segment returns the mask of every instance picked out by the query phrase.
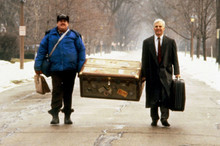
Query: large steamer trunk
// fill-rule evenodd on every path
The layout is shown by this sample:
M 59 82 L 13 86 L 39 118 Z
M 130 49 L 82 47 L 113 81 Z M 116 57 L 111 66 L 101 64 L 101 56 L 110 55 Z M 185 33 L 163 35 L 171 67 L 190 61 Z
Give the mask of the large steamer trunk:
M 135 101 L 139 101 L 142 93 L 143 87 L 143 85 L 140 78 L 141 78 L 141 63 L 138 61 L 117 60 L 109 59 L 104 59 L 90 58 L 88 59 L 87 59 L 82 68 L 81 72 L 79 73 L 80 83 L 80 92 L 82 97 L 100 98 L 111 99 L 128 100 Z

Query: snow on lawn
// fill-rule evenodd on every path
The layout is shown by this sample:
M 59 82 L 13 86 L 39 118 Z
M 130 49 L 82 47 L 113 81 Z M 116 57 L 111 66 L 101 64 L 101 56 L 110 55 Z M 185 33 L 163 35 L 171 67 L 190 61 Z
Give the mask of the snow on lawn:
M 179 56 L 179 58 L 181 74 L 188 74 L 192 76 L 192 78 L 197 79 L 204 82 L 215 89 L 220 91 L 220 72 L 218 68 L 218 64 L 217 64 L 215 59 L 213 58 L 207 58 L 207 61 L 204 61 L 202 57 L 198 60 L 195 56 L 193 62 L 189 56 L 189 55 L 184 56 L 186 55 L 184 53 L 180 52 L 178 56 Z M 33 66 L 34 66 L 34 61 L 24 63 L 24 69 L 20 69 L 20 62 L 12 63 L 0 60 L 0 92 L 19 85 L 23 85 L 21 83 L 33 81 L 34 74 L 35 74 Z M 101 58 L 110 59 L 127 60 L 131 60 L 140 61 L 141 59 L 141 50 L 136 50 L 138 51 L 120 52 L 116 51 L 112 51 L 110 54 L 106 54 L 102 53 L 102 56 L 100 53 L 98 54 L 87 56 L 89 58 Z

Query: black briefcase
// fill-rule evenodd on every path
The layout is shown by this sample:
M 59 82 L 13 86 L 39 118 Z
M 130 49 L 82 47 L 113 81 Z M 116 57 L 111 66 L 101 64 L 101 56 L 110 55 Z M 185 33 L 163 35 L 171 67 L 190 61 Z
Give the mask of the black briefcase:
M 183 79 L 177 78 L 178 79 L 173 79 L 172 84 L 171 90 L 170 103 L 170 109 L 173 111 L 184 111 L 185 107 L 185 103 L 186 99 L 185 94 L 185 83 Z

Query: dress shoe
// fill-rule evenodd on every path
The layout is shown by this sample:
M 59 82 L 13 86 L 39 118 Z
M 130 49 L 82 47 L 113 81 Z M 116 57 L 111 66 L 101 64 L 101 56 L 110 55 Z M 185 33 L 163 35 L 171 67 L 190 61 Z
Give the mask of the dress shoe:
M 166 127 L 169 127 L 171 125 L 166 121 L 161 121 L 162 125 Z
M 157 125 L 157 121 L 152 121 L 151 126 L 156 127 Z
M 64 124 L 72 124 L 72 122 L 70 116 L 71 115 L 65 115 L 64 122 Z
M 52 120 L 51 120 L 50 124 L 59 124 L 59 117 L 57 116 L 53 116 Z
M 71 113 L 75 111 L 72 109 L 67 109 L 69 110 L 64 109 L 60 110 L 65 114 L 64 120 L 64 124 L 73 124 L 72 120 L 71 119 Z
M 52 122 L 51 120 L 50 124 L 59 124 L 59 118 L 58 113 L 59 115 L 59 110 L 57 109 L 52 109 L 49 111 L 47 112 L 52 115 Z

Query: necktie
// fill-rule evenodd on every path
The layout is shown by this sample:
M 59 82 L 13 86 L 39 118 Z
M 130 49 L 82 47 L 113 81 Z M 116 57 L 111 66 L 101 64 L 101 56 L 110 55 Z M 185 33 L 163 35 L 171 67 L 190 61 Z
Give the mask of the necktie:
M 158 61 L 160 64 L 161 60 L 161 50 L 160 41 L 160 37 L 158 37 Z

